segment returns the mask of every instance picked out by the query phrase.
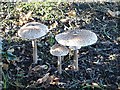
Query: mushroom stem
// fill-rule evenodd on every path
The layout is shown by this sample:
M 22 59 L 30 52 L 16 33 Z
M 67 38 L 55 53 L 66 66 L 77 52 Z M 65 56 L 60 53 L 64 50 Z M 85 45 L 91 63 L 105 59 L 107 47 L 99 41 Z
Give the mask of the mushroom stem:
M 74 50 L 74 67 L 77 72 L 79 70 L 78 65 L 78 50 L 76 50 L 78 49 Z
M 37 63 L 37 44 L 35 39 L 33 40 L 32 41 L 33 53 L 33 63 Z
M 58 70 L 61 75 L 62 73 L 62 69 L 61 60 L 61 56 L 58 56 Z

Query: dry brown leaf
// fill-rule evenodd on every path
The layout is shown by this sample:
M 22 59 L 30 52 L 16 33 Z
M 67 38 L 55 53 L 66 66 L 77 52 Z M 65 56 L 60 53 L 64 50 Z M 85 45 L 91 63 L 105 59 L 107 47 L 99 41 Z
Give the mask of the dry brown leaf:
M 38 82 L 39 84 L 45 82 L 49 79 L 49 74 L 51 73 L 47 73 L 45 76 L 37 80 L 37 84 Z
M 117 40 L 119 43 L 120 41 L 120 37 L 117 37 L 116 41 Z
M 70 19 L 71 18 L 67 18 L 59 20 L 64 23 L 69 21 Z
M 49 28 L 50 30 L 56 28 L 58 24 L 58 23 L 59 22 L 55 21 L 56 22 L 49 26 Z
M 30 73 L 31 71 L 34 72 L 38 71 L 42 69 L 46 69 L 47 65 L 38 65 L 33 68 L 30 67 Z
M 51 77 L 50 75 L 49 81 L 50 79 L 50 84 L 55 85 L 57 85 L 59 82 L 59 78 L 56 77 L 52 75 Z
M 30 11 L 26 14 L 24 13 L 20 13 L 19 24 L 20 25 L 26 24 L 28 21 L 33 21 L 35 20 L 31 17 L 32 15 L 32 11 Z
M 41 69 L 40 65 L 35 66 L 33 69 L 32 67 L 32 71 L 39 71 Z
M 114 12 L 110 10 L 107 11 L 108 15 L 109 15 L 113 17 L 117 16 L 116 15 L 116 12 Z
M 75 17 L 76 16 L 76 12 L 73 10 L 72 10 L 66 14 L 68 14 L 68 16 L 72 16 Z
M 93 86 L 98 86 L 96 87 L 100 86 L 96 83 L 92 83 Z
M 70 65 L 69 64 L 67 68 L 64 69 L 67 70 L 74 70 L 74 66 Z
M 30 11 L 25 15 L 25 19 L 27 20 L 32 16 L 32 12 L 34 11 Z
M 3 65 L 3 70 L 8 70 L 9 65 L 5 63 Z

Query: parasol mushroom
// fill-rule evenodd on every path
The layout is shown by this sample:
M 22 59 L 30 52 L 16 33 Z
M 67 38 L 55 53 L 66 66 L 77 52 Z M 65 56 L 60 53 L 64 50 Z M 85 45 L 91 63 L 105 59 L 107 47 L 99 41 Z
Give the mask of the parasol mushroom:
M 33 54 L 33 63 L 37 63 L 37 48 L 36 39 L 41 37 L 47 34 L 48 33 L 48 29 L 46 25 L 36 22 L 32 22 L 28 23 L 24 25 L 18 30 L 18 34 L 21 38 L 25 39 L 29 39 L 32 40 Z
M 69 50 L 68 48 L 64 46 L 59 44 L 56 44 L 52 46 L 50 50 L 50 52 L 53 56 L 57 56 L 58 58 L 58 70 L 60 74 L 62 73 L 62 69 L 61 60 L 61 56 L 64 56 L 68 54 Z
M 70 46 L 74 47 L 75 51 L 74 56 L 75 61 L 74 59 L 75 66 L 74 66 L 76 71 L 78 71 L 78 57 L 77 53 L 78 47 L 81 47 L 91 45 L 95 43 L 96 43 L 97 39 L 97 38 L 96 34 L 89 30 L 79 29 L 72 29 L 74 30 L 67 31 L 59 34 L 55 36 L 56 41 L 60 44 L 66 46 Z

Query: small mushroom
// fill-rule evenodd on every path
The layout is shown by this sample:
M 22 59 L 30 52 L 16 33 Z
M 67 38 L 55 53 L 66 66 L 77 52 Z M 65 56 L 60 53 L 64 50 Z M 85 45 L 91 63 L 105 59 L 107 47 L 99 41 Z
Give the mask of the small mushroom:
M 29 39 L 32 40 L 33 54 L 33 63 L 37 63 L 37 48 L 36 39 L 41 37 L 47 34 L 48 33 L 48 29 L 46 25 L 36 22 L 32 22 L 28 23 L 24 25 L 18 30 L 18 34 L 21 38 L 25 39 Z
M 75 50 L 74 57 L 75 60 L 74 61 L 75 65 L 74 63 L 75 67 L 74 65 L 76 71 L 78 71 L 78 57 L 77 53 L 78 47 L 81 47 L 91 45 L 95 43 L 96 43 L 97 39 L 97 38 L 96 34 L 89 30 L 79 29 L 72 29 L 74 30 L 67 31 L 59 34 L 55 36 L 56 41 L 60 44 L 65 46 L 69 46 L 74 47 Z
M 50 50 L 50 52 L 53 56 L 57 56 L 58 58 L 58 70 L 60 74 L 62 73 L 62 69 L 61 60 L 61 56 L 64 56 L 68 54 L 69 50 L 68 48 L 64 46 L 59 44 L 56 44 L 52 46 Z

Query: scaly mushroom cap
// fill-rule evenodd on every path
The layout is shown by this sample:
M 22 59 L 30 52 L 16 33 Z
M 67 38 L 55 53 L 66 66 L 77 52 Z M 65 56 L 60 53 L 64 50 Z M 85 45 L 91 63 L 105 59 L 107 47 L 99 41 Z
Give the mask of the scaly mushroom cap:
M 59 44 L 56 44 L 52 46 L 50 50 L 50 53 L 54 56 L 64 56 L 68 54 L 69 53 L 69 49 L 68 48 L 64 46 Z
M 97 38 L 96 34 L 91 31 L 87 30 L 83 30 L 82 28 L 82 30 L 78 29 L 73 29 L 75 30 L 66 31 L 68 32 L 61 33 L 57 35 L 56 36 L 55 38 L 59 44 L 66 46 L 86 46 L 91 45 L 95 43 L 96 43 L 97 39 Z
M 29 23 L 28 23 L 21 27 L 19 31 L 18 29 L 18 34 L 21 38 L 30 39 L 34 39 L 39 38 L 47 34 L 48 33 L 48 29 L 46 25 L 36 22 L 31 22 Z

